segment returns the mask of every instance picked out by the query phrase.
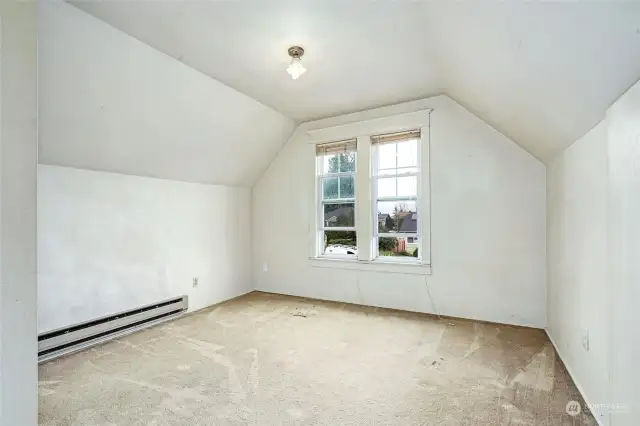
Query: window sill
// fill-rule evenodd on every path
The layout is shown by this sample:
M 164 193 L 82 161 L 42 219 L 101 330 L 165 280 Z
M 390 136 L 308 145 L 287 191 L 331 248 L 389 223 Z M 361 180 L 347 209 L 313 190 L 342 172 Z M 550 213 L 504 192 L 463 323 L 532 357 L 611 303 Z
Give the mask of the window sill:
M 420 275 L 431 275 L 431 266 L 417 262 L 401 261 L 403 262 L 387 261 L 379 259 L 369 261 L 339 258 L 319 257 L 310 257 L 311 266 L 319 268 L 329 268 L 351 270 L 361 270 L 365 271 L 393 273 Z

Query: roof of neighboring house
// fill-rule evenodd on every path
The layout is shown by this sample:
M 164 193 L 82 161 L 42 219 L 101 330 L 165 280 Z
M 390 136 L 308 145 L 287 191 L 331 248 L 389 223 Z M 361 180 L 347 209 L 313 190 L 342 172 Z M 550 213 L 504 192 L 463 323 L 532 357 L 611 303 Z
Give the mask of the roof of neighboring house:
M 329 221 L 334 218 L 336 218 L 333 220 L 337 220 L 338 217 L 342 216 L 349 217 L 349 216 L 354 214 L 354 210 L 352 206 L 350 207 L 345 207 L 343 206 L 331 211 L 325 213 L 324 218 L 325 221 Z
M 386 220 L 387 217 L 390 217 L 390 214 L 386 213 L 378 213 L 378 220 Z
M 400 224 L 399 233 L 417 233 L 417 220 L 418 216 L 416 212 L 407 212 Z

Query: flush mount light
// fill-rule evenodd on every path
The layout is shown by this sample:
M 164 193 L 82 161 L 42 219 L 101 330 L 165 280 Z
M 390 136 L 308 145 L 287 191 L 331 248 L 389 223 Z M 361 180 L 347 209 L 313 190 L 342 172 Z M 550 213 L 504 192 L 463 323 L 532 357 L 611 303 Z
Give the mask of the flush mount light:
M 301 58 L 304 53 L 304 49 L 298 46 L 293 46 L 288 49 L 288 53 L 292 58 L 292 59 L 286 71 L 289 73 L 294 80 L 297 80 L 306 70 L 301 63 Z

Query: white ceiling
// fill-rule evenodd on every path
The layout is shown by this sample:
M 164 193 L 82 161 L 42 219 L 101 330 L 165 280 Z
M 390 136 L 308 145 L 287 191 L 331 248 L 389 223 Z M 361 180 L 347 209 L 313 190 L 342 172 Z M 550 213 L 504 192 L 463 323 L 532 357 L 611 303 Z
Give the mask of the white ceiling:
M 640 2 L 547 2 L 355 1 L 321 0 L 175 1 L 104 1 L 96 2 L 78 1 L 75 5 L 119 29 L 296 120 L 309 120 L 419 98 L 445 92 L 542 160 L 573 142 L 602 118 L 607 107 L 640 77 Z M 303 61 L 309 72 L 293 82 L 284 70 L 288 64 L 287 47 L 297 43 L 307 49 Z
M 640 78 L 640 2 L 612 1 L 555 2 L 468 2 L 426 3 L 428 20 L 445 80 L 446 93 L 535 155 L 544 160 L 570 144 L 604 118 L 605 111 L 618 97 Z

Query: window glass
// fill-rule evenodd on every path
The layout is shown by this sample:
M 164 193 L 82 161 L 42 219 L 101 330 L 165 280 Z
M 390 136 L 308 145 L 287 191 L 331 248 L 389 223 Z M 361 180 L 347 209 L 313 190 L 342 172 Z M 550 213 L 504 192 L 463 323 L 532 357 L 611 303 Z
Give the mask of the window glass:
M 415 201 L 397 202 L 377 201 L 378 221 L 378 233 L 394 233 L 398 232 L 416 234 L 418 233 L 418 214 Z
M 346 152 L 344 153 L 339 153 L 335 154 L 325 155 L 323 161 L 323 174 L 325 175 L 334 173 L 347 172 L 355 172 L 356 168 L 356 152 Z
M 324 227 L 351 227 L 355 226 L 355 203 L 343 203 L 341 204 L 324 204 Z
M 388 257 L 412 257 L 417 258 L 419 254 L 417 241 L 409 242 L 407 238 L 397 237 L 380 237 L 378 240 L 378 250 L 379 256 Z
M 417 196 L 417 176 L 406 176 L 408 177 L 392 178 L 378 178 L 377 198 L 401 196 Z
M 339 172 L 355 172 L 356 168 L 356 153 L 352 152 L 350 153 L 338 154 L 339 164 Z
M 324 231 L 323 234 L 324 237 L 323 250 L 322 254 L 329 255 L 346 255 L 357 256 L 357 237 L 355 231 Z
M 405 142 L 400 142 L 396 144 L 397 150 L 397 168 L 417 167 L 417 140 L 413 139 Z
M 396 162 L 396 149 L 395 144 L 383 144 L 378 146 L 378 170 L 394 169 L 397 167 Z
M 323 199 L 327 200 L 332 199 L 339 199 L 339 177 L 332 177 L 330 178 L 323 178 L 322 184 L 323 188 Z
M 339 197 L 344 199 L 345 198 L 355 198 L 355 176 L 351 176 L 341 176 L 337 179 L 339 179 Z

